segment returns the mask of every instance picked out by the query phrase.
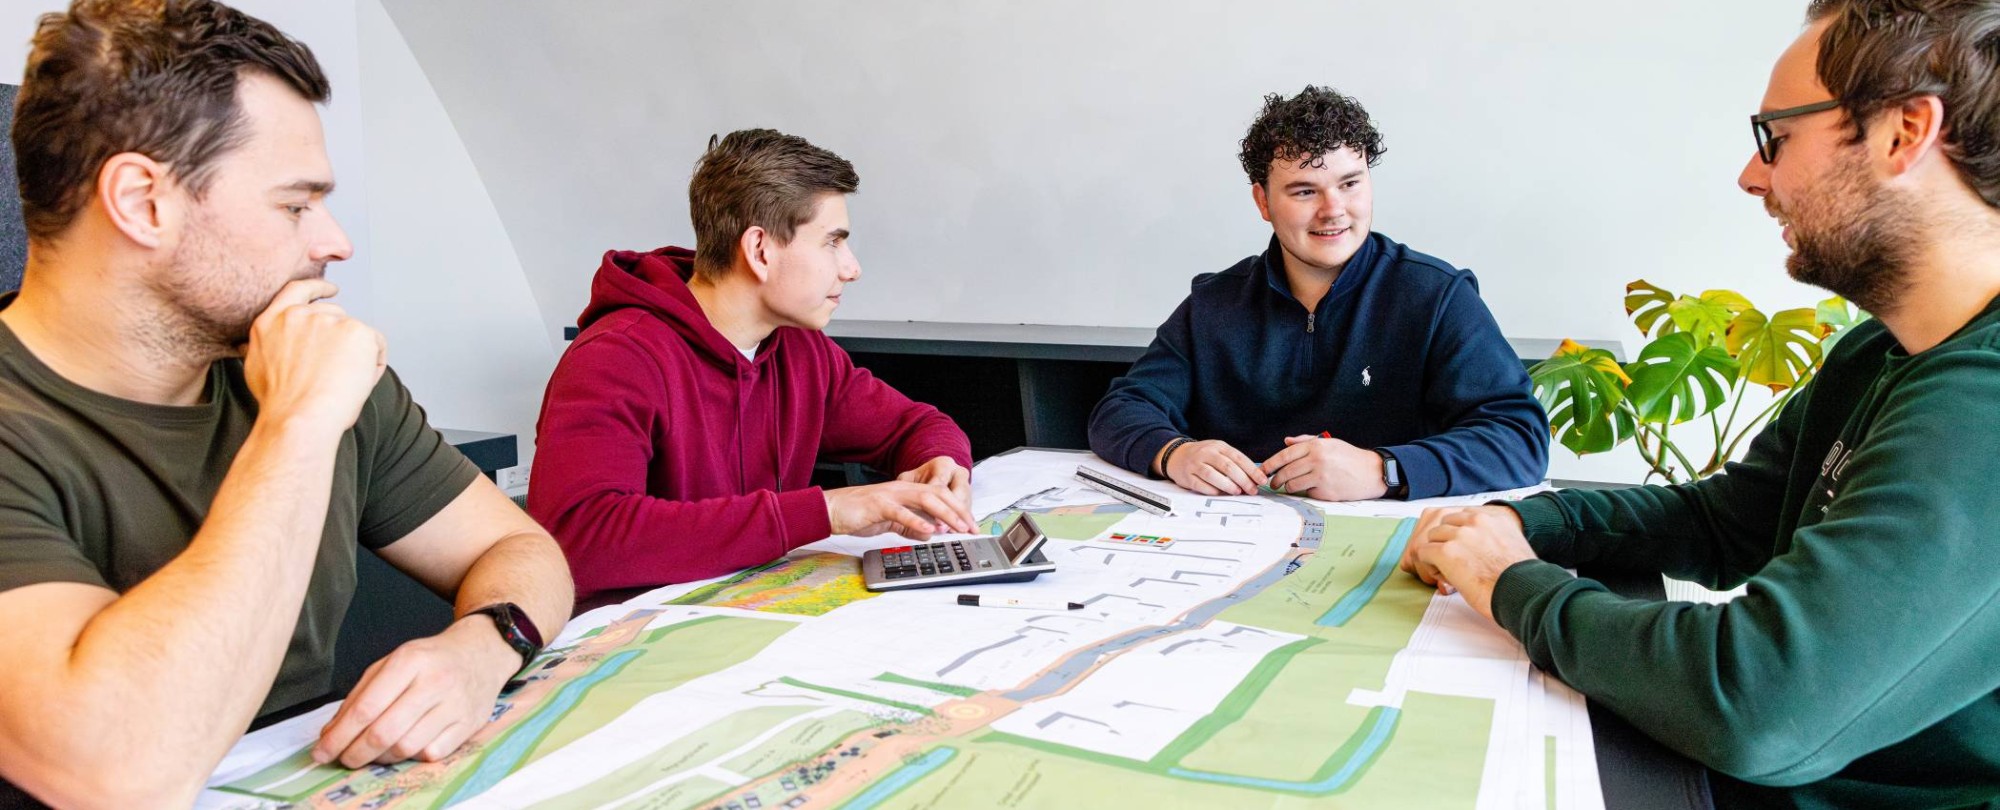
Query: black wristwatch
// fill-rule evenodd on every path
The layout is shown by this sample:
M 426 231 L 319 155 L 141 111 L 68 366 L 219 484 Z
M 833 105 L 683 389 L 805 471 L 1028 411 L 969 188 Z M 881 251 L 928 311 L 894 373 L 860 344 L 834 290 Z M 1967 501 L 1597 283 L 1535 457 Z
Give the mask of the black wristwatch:
M 1383 459 L 1383 481 L 1387 489 L 1385 497 L 1397 499 L 1406 499 L 1408 495 L 1408 487 L 1396 458 L 1388 451 L 1378 448 L 1373 451 Z
M 523 657 L 522 669 L 526 668 L 540 652 L 543 646 L 543 639 L 530 617 L 515 604 L 503 602 L 487 606 L 468 613 L 467 616 L 483 614 L 489 616 L 505 642 Z

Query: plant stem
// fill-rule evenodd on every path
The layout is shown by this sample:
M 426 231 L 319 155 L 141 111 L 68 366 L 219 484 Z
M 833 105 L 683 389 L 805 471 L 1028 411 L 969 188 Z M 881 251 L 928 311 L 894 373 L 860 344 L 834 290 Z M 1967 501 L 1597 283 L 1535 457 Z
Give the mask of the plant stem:
M 1649 426 L 1647 422 L 1640 418 L 1635 408 L 1628 402 L 1620 402 L 1620 407 L 1633 419 L 1636 431 L 1634 439 L 1643 459 L 1648 463 L 1651 469 L 1649 475 L 1656 474 L 1662 477 L 1668 484 L 1679 483 L 1671 468 L 1666 464 L 1665 453 L 1670 447 L 1663 432 Z M 1655 439 L 1655 445 L 1649 449 L 1646 440 L 1649 434 Z
M 1728 417 L 1716 434 L 1714 450 L 1708 467 L 1705 472 L 1712 472 L 1729 459 L 1723 450 L 1725 438 L 1733 428 L 1747 387 L 1747 377 L 1740 374 L 1732 397 L 1731 411 Z
M 1714 465 L 1714 454 L 1719 453 L 1723 443 L 1723 428 L 1719 421 L 1719 411 L 1712 410 L 1709 415 L 1713 436 L 1713 449 L 1709 465 Z
M 1649 469 L 1648 475 L 1642 480 L 1642 484 L 1649 482 L 1652 476 L 1660 473 L 1660 465 L 1653 453 L 1647 446 L 1647 435 L 1640 429 L 1635 415 L 1634 417 L 1635 431 L 1632 437 L 1635 447 L 1642 459 L 1647 462 Z M 1621 403 L 1619 408 L 1629 414 L 1636 414 L 1629 406 Z
M 1698 468 L 1690 462 L 1675 444 L 1668 438 L 1665 427 L 1659 426 L 1650 426 L 1660 441 L 1660 445 L 1664 450 L 1672 453 L 1675 458 L 1681 463 L 1690 476 L 1698 476 Z M 1679 483 L 1679 481 L 1669 477 L 1675 483 Z M 1641 427 L 1648 427 L 1643 422 Z
M 1744 425 L 1742 432 L 1736 435 L 1729 443 L 1725 458 L 1733 457 L 1737 445 L 1757 428 L 1761 426 L 1768 417 L 1782 407 L 1800 389 L 1793 387 L 1777 397 L 1772 404 Z

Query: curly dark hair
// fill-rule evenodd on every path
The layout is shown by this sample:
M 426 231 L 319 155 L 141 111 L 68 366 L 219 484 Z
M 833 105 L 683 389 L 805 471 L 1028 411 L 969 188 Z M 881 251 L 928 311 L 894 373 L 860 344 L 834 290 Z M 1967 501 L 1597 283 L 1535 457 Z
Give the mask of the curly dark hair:
M 1268 181 L 1270 167 L 1275 160 L 1297 160 L 1300 168 L 1324 166 L 1324 154 L 1345 147 L 1352 147 L 1364 157 L 1370 167 L 1376 166 L 1385 150 L 1381 136 L 1358 101 L 1331 88 L 1308 85 L 1298 94 L 1288 99 L 1276 93 L 1265 96 L 1262 110 L 1241 142 L 1240 160 L 1252 183 L 1261 186 Z

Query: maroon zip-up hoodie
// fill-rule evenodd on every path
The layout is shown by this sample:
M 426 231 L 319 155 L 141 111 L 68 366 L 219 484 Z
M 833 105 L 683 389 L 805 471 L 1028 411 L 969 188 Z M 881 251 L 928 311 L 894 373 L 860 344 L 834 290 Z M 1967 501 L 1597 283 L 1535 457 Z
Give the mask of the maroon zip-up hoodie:
M 820 331 L 779 327 L 749 360 L 710 324 L 687 285 L 693 267 L 693 251 L 669 247 L 647 253 L 608 251 L 592 285 L 591 299 L 580 319 L 581 331 L 558 364 L 546 391 L 529 491 L 529 512 L 560 541 L 574 575 L 579 602 L 607 590 L 693 581 L 764 563 L 832 533 L 823 492 L 809 483 L 816 458 L 861 462 L 883 472 L 903 472 L 942 455 L 970 467 L 969 441 L 952 420 L 931 406 L 915 403 L 852 362 L 848 355 Z

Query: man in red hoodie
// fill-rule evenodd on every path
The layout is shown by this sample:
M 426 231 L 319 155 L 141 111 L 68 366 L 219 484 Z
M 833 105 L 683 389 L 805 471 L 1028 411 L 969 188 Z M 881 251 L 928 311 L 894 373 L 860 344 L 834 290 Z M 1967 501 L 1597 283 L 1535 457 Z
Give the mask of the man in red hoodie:
M 764 563 L 830 535 L 896 532 L 919 540 L 944 529 L 970 533 L 969 442 L 953 421 L 932 407 L 913 402 L 861 368 L 821 332 L 860 269 L 850 248 L 845 196 L 858 190 L 858 178 L 849 162 L 800 138 L 768 130 L 745 130 L 711 143 L 690 184 L 690 207 L 698 248 L 607 252 L 580 320 L 581 332 L 559 363 L 546 392 L 529 494 L 529 512 L 556 536 L 571 563 L 580 603 L 609 591 L 697 580 Z M 809 484 L 815 461 L 822 457 L 898 473 L 895 481 L 826 491 Z

